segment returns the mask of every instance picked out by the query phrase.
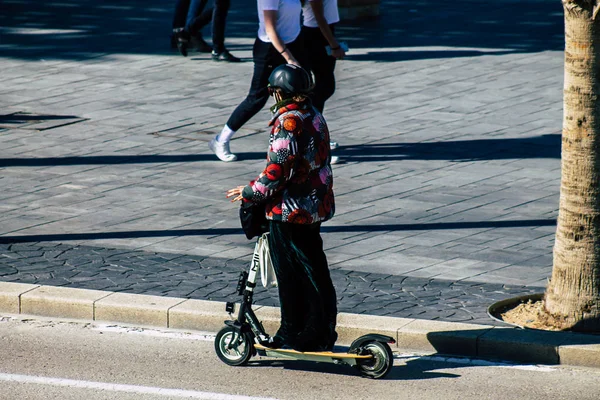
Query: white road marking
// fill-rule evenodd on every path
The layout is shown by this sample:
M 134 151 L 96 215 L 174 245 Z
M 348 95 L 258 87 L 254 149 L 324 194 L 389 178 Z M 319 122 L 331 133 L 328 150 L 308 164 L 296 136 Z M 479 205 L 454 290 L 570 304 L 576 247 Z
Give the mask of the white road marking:
M 550 366 L 541 365 L 519 364 L 514 364 L 506 362 L 500 362 L 478 359 L 473 359 L 466 357 L 457 357 L 434 355 L 401 354 L 396 354 L 394 358 L 406 362 L 416 360 L 423 360 L 435 362 L 444 362 L 451 363 L 474 366 L 493 367 L 535 371 L 540 372 L 553 372 L 557 369 Z
M 155 387 L 131 385 L 66 379 L 24 375 L 0 373 L 0 381 L 46 385 L 109 391 L 114 392 L 123 392 L 141 394 L 188 398 L 208 400 L 277 400 L 272 398 L 226 394 L 177 389 L 171 389 Z
M 191 340 L 210 341 L 214 341 L 216 335 L 213 333 L 204 332 L 194 333 L 171 331 L 166 331 L 154 329 L 125 327 L 116 325 L 106 325 L 102 324 L 91 328 L 91 330 L 103 332 L 137 334 L 141 335 L 166 338 Z

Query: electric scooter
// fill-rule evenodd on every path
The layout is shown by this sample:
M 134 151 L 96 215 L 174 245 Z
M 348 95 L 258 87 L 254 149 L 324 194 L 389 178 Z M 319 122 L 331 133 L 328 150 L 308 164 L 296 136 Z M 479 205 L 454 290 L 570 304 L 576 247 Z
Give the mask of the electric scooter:
M 219 358 L 225 363 L 231 366 L 241 366 L 247 364 L 251 357 L 258 355 L 279 358 L 331 363 L 350 366 L 356 368 L 364 377 L 377 379 L 385 377 L 393 366 L 393 356 L 392 351 L 388 343 L 392 344 L 396 341 L 388 336 L 377 334 L 368 334 L 360 337 L 353 342 L 349 348 L 334 348 L 335 352 L 301 352 L 291 349 L 273 349 L 263 345 L 268 343 L 269 337 L 260 321 L 252 310 L 253 296 L 258 268 L 258 255 L 255 251 L 249 272 L 241 271 L 237 286 L 237 293 L 243 297 L 238 313 L 237 319 L 225 321 L 225 326 L 217 333 L 215 341 L 215 350 Z M 226 302 L 226 310 L 231 316 L 235 311 L 235 304 L 231 302 Z

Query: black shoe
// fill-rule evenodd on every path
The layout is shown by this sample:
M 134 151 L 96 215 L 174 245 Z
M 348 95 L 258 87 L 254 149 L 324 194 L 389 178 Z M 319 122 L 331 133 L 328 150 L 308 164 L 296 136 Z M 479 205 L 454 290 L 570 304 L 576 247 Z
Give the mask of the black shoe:
M 175 34 L 177 41 L 177 47 L 180 53 L 185 57 L 187 57 L 188 53 L 187 49 L 189 44 L 190 38 L 190 36 L 188 32 L 184 30 L 181 30 L 175 33 Z
M 225 50 L 219 53 L 212 51 L 212 59 L 216 61 L 235 62 L 241 62 L 241 59 L 238 58 L 232 55 L 228 50 Z
M 212 52 L 212 48 L 201 36 L 191 37 L 191 44 L 194 49 L 199 52 L 204 53 L 210 53 Z
M 285 346 L 285 342 L 283 338 L 278 335 L 277 335 L 270 337 L 268 340 L 261 343 L 264 346 L 268 348 L 275 349 L 279 349 L 284 347 Z

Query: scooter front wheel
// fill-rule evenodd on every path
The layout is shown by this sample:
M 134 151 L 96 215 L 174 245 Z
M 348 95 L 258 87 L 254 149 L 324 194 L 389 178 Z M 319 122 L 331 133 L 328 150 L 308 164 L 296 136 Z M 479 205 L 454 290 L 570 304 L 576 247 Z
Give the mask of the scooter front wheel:
M 215 340 L 215 350 L 219 358 L 225 363 L 231 366 L 240 366 L 246 364 L 252 356 L 252 344 L 247 335 L 241 332 L 238 328 L 231 326 L 224 326 L 217 334 Z
M 376 341 L 372 341 L 362 344 L 360 354 L 371 354 L 373 357 L 369 359 L 359 359 L 356 366 L 362 375 L 369 378 L 376 379 L 382 378 L 388 374 L 393 365 L 393 354 L 391 349 L 387 343 Z

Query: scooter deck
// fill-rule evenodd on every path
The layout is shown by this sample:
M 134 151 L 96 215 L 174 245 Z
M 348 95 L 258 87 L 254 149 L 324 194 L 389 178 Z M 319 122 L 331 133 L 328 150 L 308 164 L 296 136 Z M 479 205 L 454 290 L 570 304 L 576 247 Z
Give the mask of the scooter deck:
M 268 355 L 272 355 L 279 354 L 297 358 L 310 357 L 317 357 L 337 359 L 370 359 L 374 356 L 370 355 L 362 355 L 344 352 L 334 352 L 330 351 L 320 352 L 301 352 L 291 349 L 274 349 L 264 346 L 260 344 L 254 344 L 254 346 L 257 350 L 264 351 Z

